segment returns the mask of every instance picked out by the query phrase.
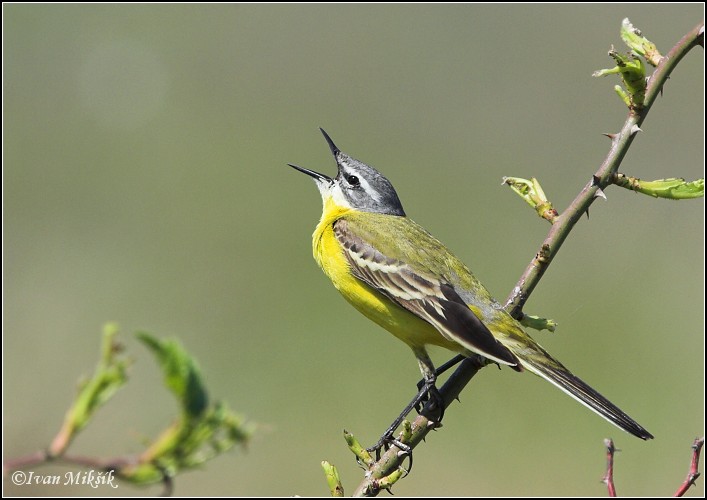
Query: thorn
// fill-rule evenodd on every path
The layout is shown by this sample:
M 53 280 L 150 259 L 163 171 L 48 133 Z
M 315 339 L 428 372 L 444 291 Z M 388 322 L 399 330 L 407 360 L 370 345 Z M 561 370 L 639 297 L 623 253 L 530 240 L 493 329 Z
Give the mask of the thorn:
M 634 124 L 631 129 L 631 134 L 634 135 L 642 130 L 641 128 Z
M 589 208 L 587 208 L 586 212 L 585 212 L 588 220 L 589 218 Z
M 617 134 L 613 133 L 603 133 L 601 134 L 609 138 L 613 141 L 617 136 Z
M 600 178 L 595 175 L 593 175 L 592 178 L 592 186 L 599 186 L 600 182 Z
M 455 399 L 460 403 L 461 403 L 461 401 L 458 395 Z
M 607 200 L 607 198 L 605 194 L 601 188 L 597 188 L 597 190 L 594 195 L 594 198 L 602 198 L 605 200 Z

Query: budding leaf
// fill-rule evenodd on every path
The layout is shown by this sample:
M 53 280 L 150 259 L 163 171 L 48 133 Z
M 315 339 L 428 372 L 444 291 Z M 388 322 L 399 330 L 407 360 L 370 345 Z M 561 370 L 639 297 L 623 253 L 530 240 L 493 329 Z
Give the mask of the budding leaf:
M 700 198 L 704 196 L 704 179 L 698 179 L 692 182 L 688 182 L 681 178 L 674 178 L 662 179 L 651 181 L 646 181 L 633 177 L 626 176 L 622 174 L 617 174 L 614 181 L 615 184 L 622 187 L 658 198 L 672 199 L 675 200 Z
M 655 67 L 659 64 L 663 57 L 658 50 L 655 44 L 645 38 L 640 30 L 632 25 L 627 17 L 622 22 L 622 26 L 620 32 L 622 39 L 631 50 L 637 54 L 645 58 L 648 63 Z

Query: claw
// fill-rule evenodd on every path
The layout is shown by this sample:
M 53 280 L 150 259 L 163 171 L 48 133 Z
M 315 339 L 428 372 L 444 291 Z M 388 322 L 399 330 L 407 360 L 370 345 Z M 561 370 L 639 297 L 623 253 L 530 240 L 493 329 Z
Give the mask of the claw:
M 391 446 L 396 446 L 399 450 L 398 457 L 407 455 L 410 461 L 408 469 L 403 469 L 406 475 L 411 471 L 413 462 L 412 447 L 395 438 L 394 433 L 399 426 L 413 409 L 420 414 L 424 412 L 429 421 L 429 426 L 440 427 L 445 411 L 444 399 L 435 385 L 437 376 L 452 367 L 464 358 L 460 355 L 452 359 L 437 370 L 433 366 L 426 353 L 422 353 L 423 357 L 418 356 L 423 374 L 425 378 L 417 384 L 418 392 L 412 400 L 392 423 L 374 446 L 367 448 L 368 453 L 375 454 L 375 460 L 379 462 L 382 454 L 389 450 Z M 409 423 L 407 429 L 409 434 Z
M 429 398 L 429 402 L 428 405 L 431 411 L 439 410 L 439 416 L 435 419 L 430 419 L 437 423 L 441 423 L 445 413 L 444 400 L 436 386 L 432 385 L 427 389 L 427 394 Z

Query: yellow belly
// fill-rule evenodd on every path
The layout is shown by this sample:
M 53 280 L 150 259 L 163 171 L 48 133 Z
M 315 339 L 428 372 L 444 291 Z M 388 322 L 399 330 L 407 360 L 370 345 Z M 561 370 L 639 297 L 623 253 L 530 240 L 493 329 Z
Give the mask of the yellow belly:
M 333 227 L 334 222 L 350 210 L 337 208 L 325 212 L 313 236 L 313 250 L 315 259 L 337 289 L 350 304 L 367 317 L 387 330 L 414 349 L 428 345 L 437 345 L 458 352 L 465 351 L 460 345 L 445 338 L 430 324 L 403 308 L 352 275 L 346 258 L 340 245 L 334 234 Z

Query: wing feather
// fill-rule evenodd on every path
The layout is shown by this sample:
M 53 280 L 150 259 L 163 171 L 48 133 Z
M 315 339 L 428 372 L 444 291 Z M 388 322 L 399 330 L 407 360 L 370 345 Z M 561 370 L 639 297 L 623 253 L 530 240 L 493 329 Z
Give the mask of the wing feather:
M 339 219 L 334 226 L 335 236 L 344 249 L 344 253 L 354 276 L 387 297 L 394 302 L 432 325 L 447 339 L 457 343 L 467 349 L 499 363 L 515 366 L 519 361 L 507 348 L 497 341 L 490 331 L 461 298 L 452 285 L 435 276 L 414 270 L 406 263 L 385 255 L 373 246 L 356 235 L 345 219 Z

